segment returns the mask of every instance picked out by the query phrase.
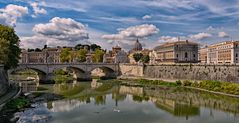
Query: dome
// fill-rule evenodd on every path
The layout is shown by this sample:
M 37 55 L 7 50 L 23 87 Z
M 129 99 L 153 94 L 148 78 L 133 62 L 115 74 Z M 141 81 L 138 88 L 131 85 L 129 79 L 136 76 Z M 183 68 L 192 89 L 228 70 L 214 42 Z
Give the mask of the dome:
M 138 40 L 137 38 L 136 44 L 135 42 L 133 50 L 136 51 L 141 51 L 143 49 L 141 44 Z

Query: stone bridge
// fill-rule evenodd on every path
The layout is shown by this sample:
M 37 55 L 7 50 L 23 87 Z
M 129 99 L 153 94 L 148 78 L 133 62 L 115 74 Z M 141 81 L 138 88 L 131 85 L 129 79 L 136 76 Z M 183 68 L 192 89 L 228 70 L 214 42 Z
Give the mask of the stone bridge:
M 39 80 L 42 81 L 48 81 L 53 79 L 54 75 L 54 71 L 62 69 L 70 70 L 69 69 L 73 72 L 73 77 L 77 79 L 87 80 L 91 79 L 91 72 L 96 69 L 99 68 L 104 71 L 105 77 L 115 78 L 119 73 L 119 64 L 113 63 L 62 63 L 60 64 L 19 64 L 19 66 L 18 67 L 14 69 L 10 69 L 8 72 L 8 74 L 12 74 L 13 72 L 29 69 L 36 71 L 38 74 Z

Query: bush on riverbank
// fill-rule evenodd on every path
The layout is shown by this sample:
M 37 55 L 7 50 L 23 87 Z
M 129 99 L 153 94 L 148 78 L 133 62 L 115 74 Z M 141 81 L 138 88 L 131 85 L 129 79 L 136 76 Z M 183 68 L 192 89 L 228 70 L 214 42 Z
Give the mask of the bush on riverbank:
M 183 86 L 189 86 L 199 88 L 205 89 L 210 91 L 221 92 L 229 94 L 232 94 L 239 95 L 239 85 L 238 83 L 224 82 L 215 81 L 209 80 L 205 80 L 198 83 L 196 82 L 192 82 L 188 81 L 187 83 L 191 83 L 192 84 L 187 84 Z
M 68 81 L 73 81 L 73 77 L 72 76 L 69 72 L 62 70 L 56 70 L 58 71 L 54 71 L 54 76 L 55 74 L 54 80 L 56 84 L 60 84 L 70 82 Z
M 67 75 L 56 75 L 54 79 L 55 83 L 58 84 L 66 83 L 73 80 L 73 78 Z
M 17 98 L 12 100 L 5 105 L 6 109 L 8 109 L 19 110 L 23 108 L 31 106 L 30 105 L 30 101 L 24 97 L 19 97 Z
M 220 92 L 230 94 L 239 95 L 239 85 L 238 83 L 226 82 L 222 82 L 209 80 L 205 80 L 200 82 L 195 82 L 187 80 L 181 82 L 180 80 L 176 81 L 175 83 L 162 81 L 163 80 L 151 80 L 141 79 L 139 80 L 135 80 L 139 83 L 143 85 L 159 85 L 173 87 L 179 86 L 183 86 L 194 87 L 204 89 L 211 91 Z

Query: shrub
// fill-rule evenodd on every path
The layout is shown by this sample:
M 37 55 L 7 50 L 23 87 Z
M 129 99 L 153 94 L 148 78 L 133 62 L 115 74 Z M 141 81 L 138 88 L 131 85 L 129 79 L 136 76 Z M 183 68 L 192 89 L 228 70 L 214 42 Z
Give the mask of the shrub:
M 216 81 L 204 80 L 206 81 L 202 81 L 199 85 L 199 87 L 204 89 L 212 91 L 216 91 L 230 94 L 234 94 L 238 95 L 239 93 L 239 84 L 235 83 L 227 82 L 222 82 Z
M 188 80 L 184 80 L 186 81 L 183 81 L 183 86 L 191 86 L 192 84 L 192 82 Z
M 30 101 L 24 97 L 19 97 L 17 98 L 12 100 L 6 104 L 6 108 L 8 109 L 12 109 L 17 110 L 22 109 L 22 108 L 30 106 Z
M 183 83 L 179 80 L 177 80 L 176 83 L 177 85 L 181 86 L 182 84 Z

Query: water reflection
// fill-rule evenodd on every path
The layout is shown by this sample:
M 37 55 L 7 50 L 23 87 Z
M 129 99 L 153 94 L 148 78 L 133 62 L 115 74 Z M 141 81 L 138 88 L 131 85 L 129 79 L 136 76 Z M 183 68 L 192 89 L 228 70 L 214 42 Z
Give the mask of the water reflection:
M 226 122 L 239 122 L 239 99 L 206 93 L 188 89 L 159 87 L 143 87 L 120 85 L 109 85 L 109 83 L 99 83 L 95 82 L 90 84 L 84 83 L 80 83 L 60 85 L 54 85 L 54 91 L 62 93 L 68 93 L 69 98 L 65 100 L 62 100 L 49 103 L 47 106 L 52 112 L 56 113 L 53 122 L 62 123 L 67 120 L 62 119 L 61 117 L 68 116 L 64 118 L 69 119 L 69 123 L 78 122 L 97 122 L 100 118 L 102 122 L 114 122 L 113 119 L 117 119 L 126 118 L 119 121 L 124 122 L 160 122 L 188 122 L 219 122 L 217 121 Z M 100 117 L 91 118 L 92 114 L 98 114 Z M 115 109 L 120 112 L 115 115 Z

